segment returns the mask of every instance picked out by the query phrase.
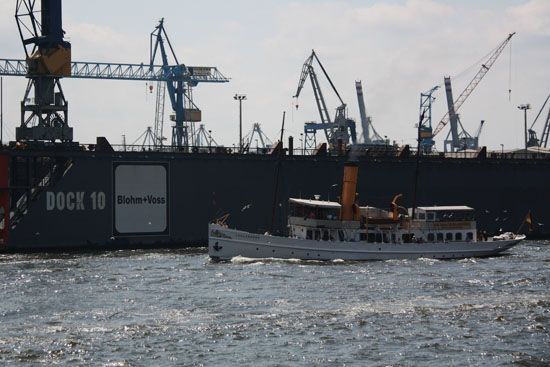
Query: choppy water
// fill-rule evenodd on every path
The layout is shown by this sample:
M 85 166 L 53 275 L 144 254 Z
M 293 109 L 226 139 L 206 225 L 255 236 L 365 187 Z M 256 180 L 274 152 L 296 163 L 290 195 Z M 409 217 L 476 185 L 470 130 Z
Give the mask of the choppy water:
M 204 251 L 122 251 L 94 254 L 0 255 L 0 364 L 47 365 L 51 364 L 124 366 L 131 365 L 278 366 L 386 366 L 456 366 L 460 365 L 497 366 L 550 366 L 550 242 L 526 242 L 503 257 L 454 261 L 417 260 L 356 263 L 331 263 L 272 261 L 253 262 L 243 259 L 223 264 L 210 263 Z

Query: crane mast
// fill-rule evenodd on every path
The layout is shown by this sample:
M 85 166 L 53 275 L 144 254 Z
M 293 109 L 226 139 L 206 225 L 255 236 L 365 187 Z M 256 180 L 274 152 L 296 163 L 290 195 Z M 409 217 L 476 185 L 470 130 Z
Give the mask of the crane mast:
M 366 144 L 384 144 L 386 143 L 382 138 L 377 132 L 373 126 L 371 117 L 366 115 L 366 110 L 365 106 L 363 90 L 361 81 L 356 81 L 355 83 L 361 122 L 363 134 L 363 142 Z

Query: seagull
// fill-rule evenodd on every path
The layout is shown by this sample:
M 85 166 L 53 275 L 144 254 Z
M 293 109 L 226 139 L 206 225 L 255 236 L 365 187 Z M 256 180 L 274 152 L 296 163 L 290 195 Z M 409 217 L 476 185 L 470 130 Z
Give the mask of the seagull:
M 251 204 L 248 204 L 244 206 L 243 207 L 241 210 L 241 212 L 243 212 L 251 207 Z

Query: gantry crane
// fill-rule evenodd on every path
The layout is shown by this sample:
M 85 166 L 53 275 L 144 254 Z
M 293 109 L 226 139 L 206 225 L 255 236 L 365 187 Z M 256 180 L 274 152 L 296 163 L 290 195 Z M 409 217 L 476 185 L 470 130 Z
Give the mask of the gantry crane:
M 547 148 L 548 140 L 550 132 L 550 107 L 548 110 L 545 123 L 542 130 L 541 139 L 539 140 L 535 131 L 534 126 L 538 119 L 542 113 L 546 105 L 550 98 L 550 93 L 546 99 L 533 122 L 528 130 L 529 136 L 527 146 L 530 147 L 540 147 Z
M 316 54 L 313 49 L 311 54 L 304 63 L 296 92 L 294 98 L 298 98 L 303 88 L 305 82 L 309 75 L 321 121 L 320 123 L 310 122 L 306 123 L 304 128 L 305 136 L 305 141 L 311 140 L 315 141 L 314 135 L 317 130 L 323 130 L 327 141 L 332 149 L 348 145 L 351 138 L 353 144 L 356 143 L 355 121 L 351 120 L 346 117 L 346 106 L 328 74 Z M 326 104 L 313 64 L 316 60 L 318 64 L 339 100 L 341 104 L 336 110 L 336 115 L 333 122 L 331 119 Z
M 70 44 L 64 40 L 61 19 L 61 0 L 42 0 L 39 8 L 36 0 L 17 0 L 16 16 L 27 59 L 23 60 L 11 59 L 0 59 L 0 75 L 9 76 L 24 76 L 29 78 L 29 82 L 22 105 L 22 118 L 21 125 L 16 131 L 16 140 L 51 140 L 72 141 L 72 128 L 68 127 L 67 114 L 67 103 L 61 89 L 60 78 L 73 78 L 146 81 L 151 82 L 155 81 L 165 82 L 169 90 L 171 103 L 175 113 L 174 144 L 180 149 L 185 148 L 186 139 L 184 122 L 190 122 L 200 119 L 200 112 L 192 102 L 191 88 L 200 83 L 224 83 L 229 81 L 216 67 L 200 66 L 187 66 L 179 63 L 170 45 L 175 64 L 169 65 L 167 56 L 161 65 L 154 64 L 156 52 L 160 48 L 162 54 L 161 40 L 167 39 L 162 20 L 151 36 L 150 63 L 131 64 L 87 62 L 71 62 L 70 51 Z M 30 100 L 29 95 L 33 87 L 35 91 L 35 98 Z M 36 19 L 39 13 L 41 17 L 41 23 Z M 25 115 L 31 111 L 30 117 Z
M 506 39 L 499 44 L 489 55 L 488 57 L 474 77 L 459 96 L 453 103 L 449 105 L 449 111 L 444 116 L 433 131 L 433 133 L 430 131 L 432 126 L 421 126 L 423 132 L 421 138 L 421 145 L 426 152 L 430 152 L 433 145 L 433 139 L 451 120 L 451 109 L 455 115 L 463 104 L 487 73 L 515 34 L 515 32 L 508 35 Z M 454 149 L 462 149 L 460 142 L 458 130 L 453 133 L 451 131 Z
M 273 144 L 271 141 L 263 131 L 259 123 L 254 123 L 252 129 L 243 139 L 246 143 L 245 144 L 244 151 L 248 151 L 253 145 L 254 139 L 256 142 L 256 149 L 261 148 L 266 148 Z

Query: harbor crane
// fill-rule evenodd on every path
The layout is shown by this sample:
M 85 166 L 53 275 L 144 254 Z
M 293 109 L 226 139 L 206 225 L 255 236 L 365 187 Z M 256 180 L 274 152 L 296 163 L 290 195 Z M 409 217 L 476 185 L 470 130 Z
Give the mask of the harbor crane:
M 362 81 L 356 81 L 355 83 L 359 109 L 360 113 L 361 122 L 363 139 L 363 143 L 369 145 L 383 145 L 387 143 L 377 132 L 373 126 L 371 117 L 366 114 L 366 110 L 365 105 L 362 85 Z
M 294 98 L 298 98 L 308 77 L 311 82 L 315 98 L 321 121 L 320 123 L 310 122 L 306 123 L 304 127 L 306 146 L 308 141 L 315 141 L 315 134 L 317 130 L 323 130 L 327 141 L 332 149 L 338 149 L 348 144 L 351 138 L 352 143 L 355 144 L 357 140 L 354 121 L 346 117 L 346 106 L 328 74 L 314 50 L 313 49 L 311 54 L 304 63 L 296 92 Z M 313 65 L 314 61 L 316 61 L 340 102 L 340 106 L 336 110 L 336 114 L 334 120 L 332 120 L 328 111 L 324 97 Z
M 30 79 L 22 104 L 22 114 L 21 126 L 16 129 L 16 140 L 36 141 L 43 140 L 70 142 L 73 138 L 72 128 L 68 127 L 68 104 L 61 89 L 60 78 L 100 79 L 157 82 L 162 82 L 166 84 L 174 112 L 173 144 L 180 150 L 186 149 L 189 140 L 186 129 L 186 122 L 191 124 L 200 119 L 200 111 L 192 101 L 192 88 L 201 83 L 224 83 L 229 81 L 216 67 L 204 66 L 190 66 L 180 64 L 166 35 L 162 20 L 151 35 L 150 63 L 135 64 L 84 62 L 71 62 L 71 44 L 63 39 L 61 0 L 41 0 L 39 6 L 37 0 L 16 0 L 16 19 L 26 54 L 26 60 L 12 59 L 0 59 L 0 76 L 23 76 Z M 170 65 L 164 44 L 164 39 L 168 44 L 175 63 Z M 160 123 L 156 121 L 154 134 L 157 140 L 163 137 L 157 133 L 161 130 Z M 154 63 L 158 51 L 163 59 L 161 65 Z M 30 93 L 34 87 L 34 98 L 30 98 Z M 156 114 L 160 113 L 158 102 Z M 41 22 L 36 18 L 41 16 Z
M 435 143 L 433 139 L 432 128 L 432 105 L 435 100 L 435 97 L 433 97 L 434 92 L 439 89 L 439 86 L 435 86 L 428 91 L 421 93 L 420 102 L 420 110 L 418 132 L 418 146 L 420 151 L 425 154 L 431 152 L 433 147 Z
M 193 122 L 201 122 L 201 112 L 192 101 L 192 87 L 197 86 L 196 82 L 190 80 L 186 82 L 182 77 L 186 70 L 185 65 L 179 62 L 164 27 L 164 18 L 162 18 L 151 34 L 150 39 L 150 71 L 154 70 L 156 56 L 158 51 L 160 53 L 162 62 L 162 73 L 167 77 L 166 86 L 173 111 L 176 113 L 171 116 L 171 120 L 175 122 L 172 135 L 172 145 L 179 147 L 189 147 L 189 137 L 194 135 L 193 126 Z M 169 48 L 174 64 L 170 65 L 166 48 L 165 41 Z M 159 103 L 164 103 L 164 101 L 159 101 Z M 175 77 L 171 80 L 171 76 Z
M 479 136 L 481 133 L 484 123 L 483 119 L 475 135 L 470 135 L 463 126 L 458 114 L 456 113 L 453 98 L 451 81 L 451 77 L 445 77 L 444 79 L 448 108 L 448 113 L 450 124 L 450 129 L 444 141 L 444 152 L 453 152 L 463 150 L 477 150 L 479 147 Z
M 267 148 L 273 145 L 271 141 L 263 131 L 259 123 L 254 123 L 252 129 L 243 139 L 246 142 L 243 150 L 248 151 L 253 146 L 253 142 L 256 141 L 256 149 L 261 148 Z
M 419 130 L 421 130 L 420 143 L 423 151 L 430 153 L 434 144 L 433 138 L 447 126 L 451 121 L 451 151 L 464 149 L 464 145 L 460 143 L 461 137 L 458 128 L 457 112 L 463 104 L 475 89 L 496 61 L 515 33 L 513 32 L 508 35 L 488 56 L 486 60 L 470 82 L 455 101 L 451 99 L 452 103 L 449 104 L 449 95 L 447 92 L 448 106 L 448 111 L 441 120 L 433 131 L 430 122 L 430 126 L 426 125 L 421 125 Z M 462 138 L 466 138 L 471 147 L 477 140 L 463 130 Z M 448 84 L 450 89 L 450 77 Z M 431 101 L 430 97 L 425 101 Z M 453 117 L 454 123 L 450 118 Z M 447 90 L 447 82 L 446 87 Z
M 63 92 L 60 81 L 64 77 L 71 76 L 71 44 L 64 39 L 64 32 L 62 28 L 61 0 L 42 0 L 40 13 L 36 8 L 36 0 L 16 0 L 16 20 L 21 40 L 23 44 L 26 56 L 26 69 L 20 74 L 28 78 L 28 82 L 24 97 L 21 103 L 21 124 L 16 129 L 16 139 L 28 141 L 43 140 L 70 142 L 73 138 L 73 131 L 68 122 L 68 104 Z
M 194 146 L 199 148 L 202 147 L 206 147 L 210 148 L 213 146 L 218 146 L 217 142 L 213 139 L 211 130 L 206 130 L 205 124 L 201 124 L 195 135 L 195 142 Z
M 550 132 L 550 107 L 548 110 L 545 123 L 542 130 L 541 139 L 539 140 L 535 131 L 534 126 L 538 120 L 550 98 L 550 93 L 546 99 L 538 113 L 533 122 L 528 130 L 529 138 L 528 137 L 527 147 L 535 147 L 548 148 L 548 140 Z

